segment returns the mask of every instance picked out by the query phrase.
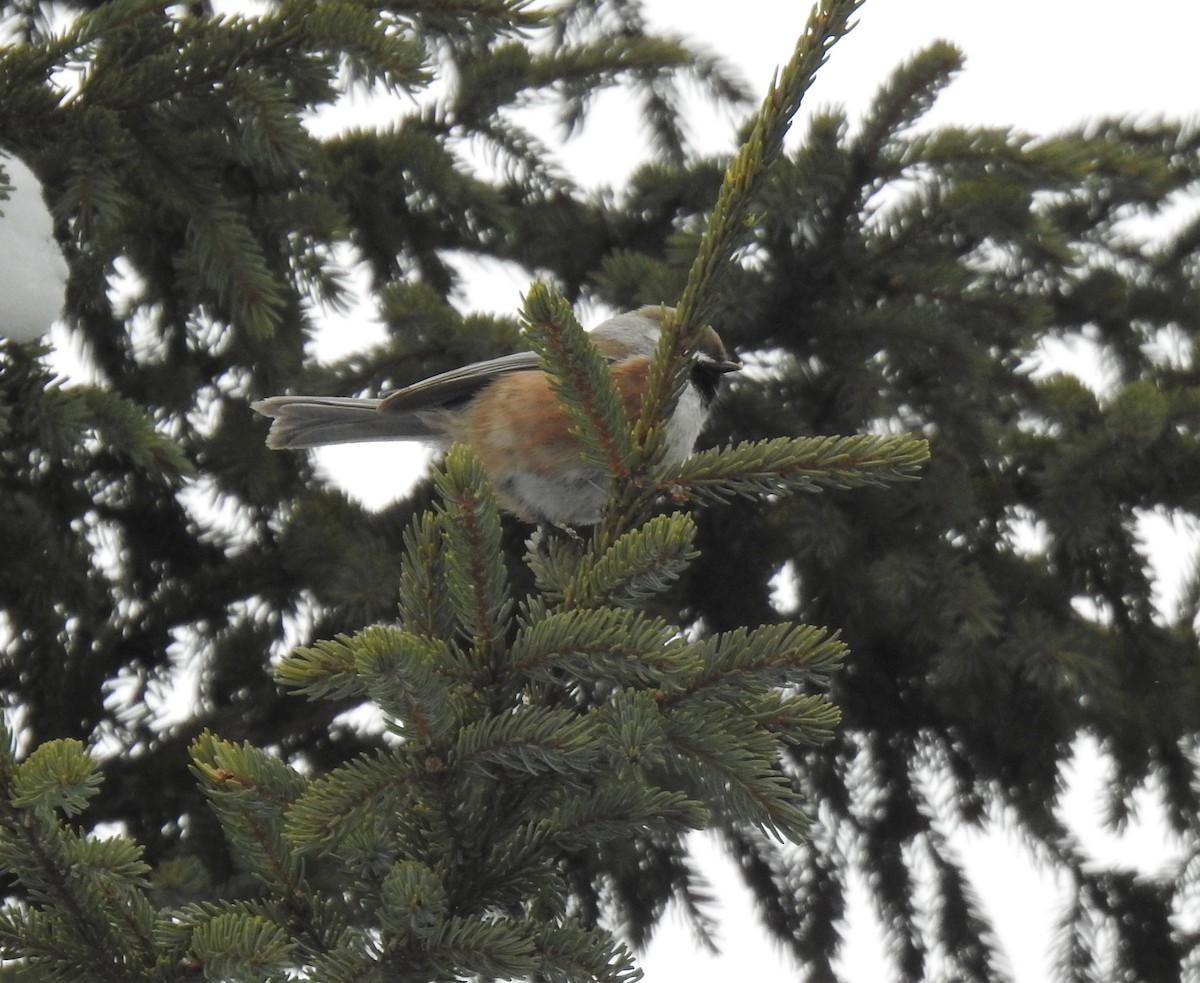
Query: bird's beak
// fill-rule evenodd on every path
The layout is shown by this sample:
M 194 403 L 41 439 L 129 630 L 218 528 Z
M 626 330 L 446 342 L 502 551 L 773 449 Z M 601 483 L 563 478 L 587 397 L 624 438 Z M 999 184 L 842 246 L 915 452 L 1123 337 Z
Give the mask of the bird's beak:
M 722 374 L 726 374 L 739 371 L 743 368 L 743 364 L 739 359 L 726 358 L 724 359 L 714 359 L 709 363 L 709 367 L 714 371 Z

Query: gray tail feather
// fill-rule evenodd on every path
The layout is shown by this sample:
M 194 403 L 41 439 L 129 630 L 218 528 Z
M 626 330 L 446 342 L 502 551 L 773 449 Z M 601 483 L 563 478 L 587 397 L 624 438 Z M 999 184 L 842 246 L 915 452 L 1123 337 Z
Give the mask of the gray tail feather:
M 252 409 L 273 419 L 266 443 L 272 449 L 301 449 L 331 444 L 370 441 L 437 438 L 439 434 L 421 415 L 401 412 L 383 413 L 379 411 L 380 399 L 307 396 L 275 396 L 252 403 Z

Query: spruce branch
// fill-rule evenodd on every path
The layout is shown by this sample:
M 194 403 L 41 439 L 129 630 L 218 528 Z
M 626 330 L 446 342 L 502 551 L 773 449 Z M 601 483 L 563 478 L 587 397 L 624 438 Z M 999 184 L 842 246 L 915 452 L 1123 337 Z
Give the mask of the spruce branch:
M 703 451 L 657 472 L 652 490 L 676 497 L 686 497 L 698 504 L 726 503 L 735 497 L 754 497 L 791 492 L 876 486 L 906 480 L 915 480 L 918 470 L 929 460 L 928 442 L 912 437 L 858 434 L 844 437 L 776 438 Z
M 59 35 L 38 43 L 15 45 L 5 50 L 4 57 L 0 59 L 0 92 L 29 83 L 40 85 L 56 70 L 79 58 L 83 51 L 110 33 L 126 28 L 143 18 L 162 18 L 163 4 L 158 0 L 113 0 L 83 12 Z
M 653 437 L 652 429 L 674 404 L 684 380 L 687 357 L 702 326 L 711 318 L 719 284 L 735 253 L 748 239 L 747 213 L 755 190 L 760 186 L 771 163 L 780 155 L 787 129 L 833 44 L 852 29 L 850 19 L 863 0 L 822 0 L 815 7 L 787 65 L 771 83 L 748 136 L 728 168 L 691 268 L 673 320 L 668 318 L 649 379 L 633 441 L 643 465 L 655 461 L 661 436 Z
M 600 608 L 538 612 L 515 637 L 509 662 L 513 674 L 525 684 L 532 680 L 550 683 L 559 682 L 563 677 L 628 686 L 667 686 L 672 676 L 681 672 L 688 664 L 683 645 L 677 643 L 677 628 L 640 611 Z
M 278 31 L 280 39 L 294 42 L 298 34 L 315 47 L 337 51 L 348 79 L 365 87 L 382 86 L 396 94 L 426 85 L 432 78 L 426 68 L 427 50 L 420 40 L 403 31 L 396 30 L 392 18 L 371 4 L 360 4 L 343 0 L 287 0 L 264 18 L 272 32 Z
M 305 780 L 281 760 L 245 743 L 239 744 L 221 740 L 206 732 L 198 737 L 191 746 L 192 770 L 222 823 L 230 844 L 245 867 L 282 897 L 305 898 L 308 894 L 299 857 L 284 840 L 284 818 L 287 808 L 307 787 Z
M 18 808 L 31 808 L 47 814 L 60 810 L 67 816 L 80 814 L 99 789 L 101 779 L 96 762 L 86 752 L 81 742 L 67 739 L 49 741 L 35 748 L 14 772 L 10 795 L 11 803 Z
M 352 636 L 344 634 L 295 649 L 276 666 L 276 679 L 311 699 L 344 700 L 354 698 L 369 699 L 385 713 L 390 727 L 425 746 L 446 735 L 453 726 L 459 709 L 456 683 L 460 685 L 470 679 L 470 668 L 456 651 L 443 639 L 376 624 Z M 452 674 L 451 666 L 459 666 Z
M 104 454 L 113 454 L 130 466 L 154 476 L 166 484 L 176 484 L 183 476 L 193 474 L 196 468 L 185 455 L 177 442 L 158 430 L 140 407 L 110 391 L 90 386 L 58 390 L 64 400 L 79 400 L 85 412 L 82 421 L 88 431 L 98 437 Z
M 532 976 L 539 968 L 533 926 L 511 919 L 487 921 L 480 919 L 451 916 L 439 921 L 434 932 L 426 939 L 420 940 L 416 955 L 429 966 L 433 979 L 455 979 L 464 976 L 477 976 L 488 979 L 508 979 Z M 397 968 L 405 968 L 412 955 L 404 952 L 405 960 L 397 962 Z
M 868 174 L 875 176 L 880 172 L 875 165 L 884 148 L 902 132 L 928 111 L 941 91 L 963 67 L 963 53 L 957 46 L 945 41 L 936 41 L 900 65 L 891 75 L 876 95 L 852 145 L 852 155 L 859 172 L 860 185 Z
M 560 603 L 577 578 L 581 559 L 580 544 L 565 537 L 547 537 L 539 530 L 526 539 L 524 561 L 534 578 L 538 593 L 534 614 L 543 614 L 548 607 Z
M 204 195 L 197 187 L 194 194 L 187 196 L 189 217 L 186 261 L 192 263 L 197 274 L 212 287 L 220 301 L 228 307 L 234 322 L 256 338 L 269 338 L 279 326 L 285 304 L 283 291 L 249 225 L 233 204 L 214 195 Z
M 279 682 L 312 699 L 342 699 L 366 696 L 367 684 L 358 671 L 357 647 L 353 636 L 340 634 L 333 639 L 316 641 L 312 646 L 299 646 L 280 662 L 274 674 Z
M 469 668 L 460 653 L 442 640 L 405 632 L 396 632 L 380 627 L 381 636 L 371 638 L 368 645 L 360 648 L 357 666 L 367 685 L 367 696 L 385 715 L 388 725 L 405 738 L 431 748 L 451 733 L 465 711 L 461 686 Z M 457 675 L 452 675 L 455 666 L 461 666 Z
M 446 638 L 453 629 L 453 616 L 449 605 L 445 605 L 442 587 L 445 577 L 445 563 L 440 523 L 434 512 L 425 512 L 416 517 L 406 530 L 403 539 L 403 571 L 399 592 L 399 621 L 414 633 L 433 638 Z
M 573 431 L 587 447 L 587 459 L 602 466 L 619 479 L 628 478 L 631 453 L 630 426 L 625 407 L 603 357 L 575 318 L 569 304 L 542 282 L 534 282 L 525 297 L 523 314 L 528 342 L 541 357 L 561 405 L 575 423 Z
M 26 458 L 46 454 L 80 481 L 94 484 L 113 470 L 123 476 L 131 467 L 161 485 L 172 486 L 196 470 L 176 441 L 158 430 L 142 408 L 111 390 L 88 386 L 67 386 L 50 374 L 45 361 L 50 349 L 37 345 L 19 344 L 0 337 L 0 391 L 5 392 L 7 406 L 0 420 L 0 429 L 12 454 L 24 446 Z
M 493 35 L 512 35 L 524 36 L 532 29 L 546 25 L 549 14 L 543 7 L 535 5 L 531 0 L 404 0 L 399 3 L 390 3 L 388 9 L 398 16 L 413 21 L 418 28 L 438 38 L 467 39 Z
M 774 734 L 758 726 L 754 718 L 737 714 L 713 714 L 710 704 L 683 704 L 678 711 L 664 714 L 664 730 L 667 746 L 677 753 L 665 757 L 663 767 L 683 781 L 691 794 L 705 804 L 723 822 L 752 826 L 781 839 L 799 842 L 806 837 L 811 823 L 798 805 L 797 791 L 778 765 Z
M 296 761 L 205 733 L 192 746 L 192 769 L 242 874 L 252 875 L 262 900 L 194 903 L 155 919 L 137 849 L 122 840 L 89 849 L 86 838 L 63 832 L 54 812 L 79 812 L 94 792 L 95 777 L 75 744 L 48 744 L 29 760 L 0 816 L 0 861 L 20 868 L 36 909 L 22 923 L 0 912 L 0 946 L 10 928 L 39 938 L 49 967 L 68 930 L 83 940 L 69 956 L 235 979 L 294 975 L 323 981 L 531 976 L 627 983 L 637 974 L 623 945 L 572 920 L 571 854 L 586 866 L 607 850 L 655 837 L 668 844 L 726 812 L 765 829 L 798 828 L 777 785 L 785 743 L 821 733 L 820 706 L 781 699 L 784 661 L 799 668 L 805 660 L 763 631 L 698 645 L 684 628 L 637 608 L 676 586 L 695 555 L 696 525 L 688 515 L 624 516 L 621 536 L 550 543 L 529 561 L 540 589 L 521 599 L 510 576 L 496 499 L 477 460 L 456 446 L 433 481 L 437 504 L 404 534 L 398 620 L 300 647 L 278 663 L 275 679 L 310 700 L 368 704 L 381 715 L 385 747 L 357 755 L 310 781 L 304 768 L 325 768 L 351 730 L 338 722 L 307 758 L 299 744 L 280 741 Z M 398 22 L 455 17 L 453 4 L 402 3 L 387 10 L 342 1 L 289 0 L 262 18 L 209 19 L 158 9 L 97 38 L 83 83 L 64 105 L 105 147 L 58 175 L 69 199 L 62 212 L 98 270 L 111 258 L 102 248 L 120 243 L 137 273 L 153 270 L 138 304 L 156 317 L 166 366 L 200 348 L 196 320 L 234 327 L 189 370 L 217 380 L 215 405 L 225 417 L 227 391 L 298 367 L 302 341 L 286 336 L 299 305 L 300 272 L 343 230 L 343 210 L 435 205 L 437 217 L 508 234 L 511 190 L 460 175 L 448 142 L 471 124 L 423 113 L 385 139 L 354 136 L 318 146 L 298 123 L 304 109 L 329 100 L 341 77 L 415 86 L 423 81 L 419 43 Z M 524 302 L 527 327 L 584 450 L 641 504 L 661 489 L 636 462 L 632 403 L 565 302 L 537 283 Z M 348 553 L 357 586 L 373 576 L 362 552 L 394 550 L 394 539 L 354 525 L 353 509 L 335 496 L 300 495 L 281 538 L 270 527 L 281 472 L 245 479 L 244 435 L 222 418 L 215 438 L 192 426 L 183 443 L 211 461 L 240 462 L 215 473 L 218 490 L 261 482 L 246 540 L 292 559 L 308 550 L 293 614 L 338 592 L 328 554 Z M 679 148 L 669 117 L 676 97 L 662 74 L 690 59 L 678 42 L 624 37 L 525 59 L 489 38 L 474 81 L 504 83 L 506 67 L 524 72 L 513 84 L 542 85 L 552 72 L 570 112 L 600 83 L 624 75 L 639 80 L 665 144 Z M 102 443 L 147 472 L 167 476 L 186 467 L 100 396 L 58 401 L 51 390 L 44 401 L 78 432 L 91 410 Z M 125 327 L 109 306 L 100 348 L 110 380 L 136 376 L 138 396 L 171 388 L 173 422 L 204 401 L 189 386 L 166 387 L 155 350 L 148 379 Z M 227 619 L 211 633 L 220 660 L 276 636 L 279 591 L 261 621 L 228 616 L 231 595 L 220 591 L 204 610 Z M 427 245 L 389 239 L 413 232 L 404 222 L 351 222 L 382 268 Z M 361 173 L 380 163 L 349 204 L 319 186 L 332 173 Z M 184 587 L 166 578 L 154 608 L 168 634 Z M 230 570 L 179 532 L 183 565 Z M 156 244 L 164 242 L 186 279 L 172 292 Z M 512 5 L 463 2 L 475 15 L 502 17 Z M 498 142 L 528 158 L 531 146 L 507 129 Z M 23 840 L 5 817 L 43 823 Z M 695 71 L 719 84 L 720 64 L 699 59 Z M 281 368 L 262 357 L 267 336 L 279 344 Z M 0 84 L 22 64 L 0 59 Z M 141 92 L 157 111 L 130 112 Z M 404 182 L 387 181 L 398 158 L 406 169 Z M 126 234 L 157 222 L 145 243 Z M 817 676 L 813 657 L 792 683 Z M 405 187 L 380 205 L 380 185 Z M 414 259 L 438 267 L 436 246 Z M 730 784 L 738 786 L 730 809 L 720 799 Z M 116 919 L 103 906 L 114 897 L 122 904 Z M 496 92 L 474 93 L 476 111 Z M 361 373 L 375 356 L 343 368 Z M 696 485 L 722 474 L 713 464 Z M 31 838 L 44 852 L 29 861 Z M 744 643 L 741 660 L 724 648 Z
M 827 684 L 831 673 L 840 666 L 847 648 L 837 637 L 818 627 L 786 623 L 765 625 L 753 630 L 742 628 L 710 637 L 694 644 L 690 649 L 699 668 L 680 695 L 669 694 L 663 698 L 665 706 L 676 706 L 698 698 L 739 701 L 748 690 L 791 688 L 803 682 Z
M 446 914 L 448 903 L 445 887 L 435 871 L 425 864 L 410 860 L 402 860 L 392 864 L 381 884 L 381 912 L 384 930 L 406 935 L 424 935 Z
M 607 606 L 632 606 L 652 596 L 665 593 L 698 554 L 694 548 L 696 529 L 694 520 L 686 513 L 676 512 L 654 517 L 641 525 L 624 533 L 602 552 L 582 558 L 576 567 L 573 581 L 565 587 L 562 600 L 564 605 L 592 608 Z
M 1157 617 L 1134 526 L 1150 513 L 1195 515 L 1197 377 L 1186 348 L 1196 312 L 1196 222 L 1161 249 L 1142 249 L 1125 234 L 1128 218 L 1168 208 L 1197 187 L 1196 126 L 1107 120 L 1051 140 L 979 128 L 910 133 L 956 59 L 939 44 L 895 74 L 856 134 L 836 112 L 820 117 L 794 160 L 758 161 L 772 179 L 716 214 L 678 340 L 711 315 L 714 291 L 752 298 L 754 323 L 737 331 L 781 352 L 777 379 L 759 390 L 750 379 L 718 415 L 741 433 L 850 432 L 881 418 L 936 437 L 946 452 L 922 493 L 774 500 L 779 494 L 908 479 L 920 458 L 901 447 L 744 444 L 655 471 L 662 421 L 683 369 L 664 367 L 662 414 L 646 413 L 623 472 L 619 444 L 583 443 L 618 478 L 610 525 L 591 541 L 550 538 L 524 571 L 487 562 L 496 544 L 473 499 L 421 518 L 405 538 L 398 622 L 349 634 L 354 625 L 391 616 L 397 508 L 372 517 L 313 488 L 302 464 L 266 459 L 237 414 L 243 389 L 296 385 L 305 350 L 304 293 L 320 286 L 330 245 L 349 235 L 394 294 L 388 326 L 433 359 L 455 282 L 443 255 L 482 250 L 615 299 L 678 297 L 677 260 L 714 178 L 710 162 L 687 162 L 673 112 L 681 51 L 646 43 L 633 0 L 580 0 L 560 6 L 589 40 L 526 54 L 495 42 L 514 6 L 498 0 L 284 1 L 262 18 L 213 18 L 194 5 L 98 3 L 66 30 L 35 0 L 16 11 L 32 43 L 0 51 L 0 134 L 39 167 L 72 252 L 74 325 L 112 390 L 72 394 L 0 361 L 5 613 L 8 698 L 32 733 L 95 733 L 139 752 L 110 760 L 123 780 L 100 789 L 78 743 L 57 742 L 1 769 L 0 853 L 12 897 L 0 912 L 0 952 L 9 976 L 89 981 L 293 977 L 329 983 L 419 983 L 477 972 L 587 980 L 630 977 L 628 954 L 570 919 L 626 921 L 643 938 L 670 893 L 695 912 L 684 830 L 722 825 L 774 931 L 815 976 L 829 976 L 850 866 L 863 857 L 908 977 L 935 959 L 964 980 L 997 975 L 986 928 L 953 855 L 926 821 L 932 801 L 911 769 L 935 767 L 955 820 L 978 823 L 992 805 L 1007 811 L 1073 882 L 1062 973 L 1151 979 L 1196 969 L 1198 937 L 1171 923 L 1200 877 L 1196 862 L 1153 881 L 1082 862 L 1053 819 L 1064 753 L 1083 729 L 1113 751 L 1112 818 L 1120 823 L 1147 773 L 1158 775 L 1169 823 L 1195 833 L 1195 588 L 1176 617 Z M 211 651 L 198 703 L 330 777 L 315 798 L 274 793 L 270 764 L 232 750 L 202 778 L 264 900 L 161 908 L 170 891 L 227 893 L 247 883 L 149 882 L 138 848 L 120 838 L 99 845 L 66 824 L 87 811 L 149 833 L 148 856 L 182 847 L 220 856 L 167 767 L 174 742 L 97 695 L 103 680 L 154 680 L 174 643 Z M 644 174 L 630 196 L 588 198 L 560 179 L 510 114 L 548 81 L 572 121 L 602 84 L 631 82 L 671 167 Z M 309 143 L 299 118 L 360 78 L 404 88 L 423 83 L 425 52 L 446 53 L 469 76 L 452 111 L 415 112 L 391 134 Z M 818 692 L 834 643 L 817 629 L 773 627 L 702 637 L 713 626 L 774 620 L 763 587 L 784 562 L 796 576 L 800 617 L 850 619 L 859 670 L 841 691 L 850 731 L 825 751 L 839 712 Z M 308 697 L 379 707 L 394 754 L 330 767 L 374 736 L 316 706 L 281 712 L 260 666 L 267 647 L 313 624 L 332 639 L 285 658 L 278 676 Z M 1033 382 L 1016 369 L 1047 340 L 1082 335 L 1117 369 L 1122 384 L 1101 398 L 1064 378 Z M 214 534 L 169 486 L 185 468 L 179 446 L 209 470 L 202 480 L 245 528 Z M 820 794 L 829 840 L 785 852 L 766 841 L 788 794 L 793 805 Z M 400 344 L 308 375 L 329 391 L 397 374 Z M 502 180 L 464 177 L 452 142 L 484 138 L 515 164 Z M 277 277 L 283 305 L 259 323 L 244 313 L 255 267 Z M 249 230 L 256 251 L 225 272 L 221 249 L 242 251 L 237 228 L 189 221 L 215 201 Z M 128 317 L 110 301 L 114 261 L 141 283 Z M 1035 523 L 1049 543 L 1044 554 L 1010 548 L 1015 525 Z M 640 523 L 650 506 L 701 504 L 700 537 L 683 514 Z M 280 816 L 303 811 L 316 839 L 275 838 Z M 131 409 L 143 403 L 181 439 L 166 446 Z M 580 414 L 593 431 L 625 439 L 596 403 Z M 295 898 L 294 857 L 303 857 L 311 912 Z M 324 603 L 372 585 L 369 609 Z M 755 263 L 736 260 L 752 207 Z M 1081 618 L 1077 599 L 1091 596 L 1111 618 Z M 584 373 L 573 402 L 604 389 Z M 937 895 L 921 910 L 924 874 Z M 753 508 L 717 507 L 753 495 Z
M 615 693 L 593 712 L 603 725 L 610 753 L 620 765 L 619 774 L 646 774 L 647 770 L 661 767 L 668 755 L 667 748 L 666 724 L 659 694 L 647 689 L 629 689 Z
M 814 7 L 789 61 L 771 82 L 746 140 L 729 166 L 677 308 L 679 323 L 685 328 L 682 351 L 687 351 L 690 335 L 711 317 L 717 276 L 748 236 L 744 219 L 753 194 L 772 162 L 782 153 L 783 141 L 794 117 L 833 45 L 853 28 L 850 19 L 864 0 L 821 0 Z
M 284 927 L 272 918 L 240 912 L 220 912 L 194 926 L 189 939 L 189 954 L 204 967 L 205 976 L 210 979 L 263 980 L 285 978 L 297 962 L 297 946 Z
M 385 748 L 357 758 L 310 784 L 288 811 L 285 834 L 292 842 L 299 845 L 317 843 L 332 847 L 352 836 L 357 826 L 370 822 L 372 815 L 390 815 L 403 808 L 404 803 L 413 799 L 415 786 L 426 779 L 428 774 L 418 769 L 416 760 L 403 749 Z
M 761 726 L 779 735 L 792 746 L 809 747 L 819 746 L 827 743 L 834 738 L 836 729 L 841 720 L 841 710 L 823 694 L 804 694 L 775 691 L 765 696 L 751 706 L 752 712 Z
M 634 967 L 631 953 L 623 943 L 618 943 L 608 935 L 577 924 L 567 923 L 543 928 L 536 939 L 536 947 L 542 961 L 542 972 L 547 979 L 590 980 L 600 983 L 635 983 L 642 978 L 641 971 Z
M 501 653 L 501 642 L 508 630 L 512 607 L 501 537 L 500 513 L 489 481 L 481 465 L 463 444 L 451 448 L 446 457 L 444 469 L 434 477 L 440 495 L 439 518 L 442 538 L 446 588 L 461 636 L 471 640 L 476 659 L 482 667 Z
M 576 782 L 593 771 L 597 750 L 590 736 L 591 723 L 570 710 L 539 707 L 521 707 L 501 716 L 494 716 L 468 724 L 460 730 L 451 744 L 446 763 L 448 771 L 483 777 L 492 781 L 511 781 L 528 776 L 540 776 L 544 782 Z
M 154 961 L 154 911 L 145 895 L 147 867 L 140 847 L 120 836 L 98 841 L 62 824 L 55 812 L 73 812 L 95 792 L 95 764 L 79 742 L 55 740 L 18 764 L 8 728 L 0 724 L 0 868 L 11 874 L 24 892 L 28 905 L 9 904 L 0 921 L 0 958 L 31 959 L 54 972 L 69 973 L 80 967 L 94 967 L 100 979 L 131 982 L 144 979 Z
M 550 810 L 539 825 L 539 834 L 562 850 L 585 850 L 597 844 L 621 840 L 629 835 L 631 823 L 640 830 L 672 835 L 683 829 L 703 829 L 710 815 L 701 804 L 682 792 L 651 788 L 624 779 L 566 796 L 560 805 Z

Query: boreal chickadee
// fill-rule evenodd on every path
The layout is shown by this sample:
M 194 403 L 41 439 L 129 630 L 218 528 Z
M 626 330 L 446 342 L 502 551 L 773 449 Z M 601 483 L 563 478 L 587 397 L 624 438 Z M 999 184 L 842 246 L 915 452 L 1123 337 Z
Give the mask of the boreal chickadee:
M 443 447 L 458 441 L 469 446 L 488 472 L 502 507 L 524 520 L 564 527 L 596 523 L 607 495 L 610 476 L 581 453 L 583 448 L 535 352 L 520 352 L 463 366 L 431 377 L 379 398 L 274 396 L 253 403 L 254 410 L 273 419 L 266 443 L 273 449 L 299 449 L 347 442 L 413 440 Z M 669 307 L 648 306 L 610 318 L 591 331 L 591 339 L 610 365 L 613 378 L 631 420 L 637 418 L 664 316 L 674 313 Z M 699 336 L 685 387 L 668 421 L 664 462 L 671 463 L 690 455 L 724 376 L 741 368 L 741 363 L 729 357 L 719 335 L 709 326 Z

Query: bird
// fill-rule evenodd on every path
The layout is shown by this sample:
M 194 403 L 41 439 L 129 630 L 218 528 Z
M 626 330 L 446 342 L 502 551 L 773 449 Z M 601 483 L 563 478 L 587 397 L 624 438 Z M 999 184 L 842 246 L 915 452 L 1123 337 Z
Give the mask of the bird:
M 348 442 L 412 440 L 443 448 L 459 440 L 469 446 L 486 470 L 501 508 L 528 523 L 565 529 L 598 523 L 611 481 L 609 473 L 586 455 L 582 439 L 571 432 L 574 425 L 559 400 L 537 353 L 528 350 L 477 362 L 429 377 L 379 398 L 275 395 L 252 403 L 252 409 L 272 420 L 266 443 L 271 449 L 301 449 Z M 590 336 L 607 362 L 629 418 L 636 420 L 664 319 L 675 314 L 671 307 L 650 304 L 612 317 L 593 329 Z M 668 421 L 663 462 L 674 463 L 690 455 L 725 376 L 742 368 L 742 363 L 729 355 L 716 330 L 706 325 L 699 334 L 684 388 Z

